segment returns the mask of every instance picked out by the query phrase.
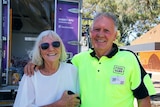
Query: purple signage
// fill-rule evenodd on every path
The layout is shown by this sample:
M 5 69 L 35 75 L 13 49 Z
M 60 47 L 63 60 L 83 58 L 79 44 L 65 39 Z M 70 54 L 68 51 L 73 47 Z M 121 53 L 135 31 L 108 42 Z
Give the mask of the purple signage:
M 71 56 L 78 53 L 78 36 L 79 32 L 78 31 L 79 27 L 78 22 L 78 3 L 72 2 L 58 1 L 57 6 L 56 14 L 57 12 L 56 19 L 56 32 L 59 34 L 63 41 L 65 45 L 67 51 L 70 55 L 70 57 L 73 57 Z
M 8 34 L 9 36 L 8 32 L 9 28 L 8 30 L 8 21 L 9 15 L 8 17 L 9 12 L 8 14 L 9 10 L 8 9 L 8 4 L 7 3 L 3 3 L 2 8 L 2 61 L 1 65 L 2 73 L 6 73 L 7 72 L 6 69 L 8 65 L 7 64 L 8 59 L 7 61 L 8 57 L 7 59 L 8 51 L 8 40 L 7 42 L 8 38 Z M 3 78 L 2 79 L 2 84 L 4 84 L 6 77 L 5 77 Z

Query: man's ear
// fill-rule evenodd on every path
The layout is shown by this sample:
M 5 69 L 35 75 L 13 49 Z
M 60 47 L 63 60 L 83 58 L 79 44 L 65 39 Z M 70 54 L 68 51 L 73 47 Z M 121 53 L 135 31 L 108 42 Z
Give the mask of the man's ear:
M 115 41 L 118 33 L 117 30 L 114 36 L 114 41 Z

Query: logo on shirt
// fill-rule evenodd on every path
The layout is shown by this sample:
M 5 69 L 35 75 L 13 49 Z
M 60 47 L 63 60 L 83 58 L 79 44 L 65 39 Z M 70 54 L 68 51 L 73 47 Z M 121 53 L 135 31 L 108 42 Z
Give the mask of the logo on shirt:
M 126 67 L 115 65 L 114 66 L 113 72 L 115 73 L 122 74 L 123 76 L 125 68 Z

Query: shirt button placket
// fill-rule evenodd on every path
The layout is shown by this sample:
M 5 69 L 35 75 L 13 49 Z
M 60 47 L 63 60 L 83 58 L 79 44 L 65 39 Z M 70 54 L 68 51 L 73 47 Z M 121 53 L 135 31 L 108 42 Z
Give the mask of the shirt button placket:
M 100 69 L 96 70 L 99 72 L 100 72 Z M 99 67 L 101 63 L 102 62 L 99 62 Z

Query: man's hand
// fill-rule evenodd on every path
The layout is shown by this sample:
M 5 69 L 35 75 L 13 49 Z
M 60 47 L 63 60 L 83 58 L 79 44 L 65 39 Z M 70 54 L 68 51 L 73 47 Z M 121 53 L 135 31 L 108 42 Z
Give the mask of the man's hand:
M 24 68 L 24 73 L 29 76 L 34 75 L 34 71 L 38 70 L 38 67 L 30 61 L 30 62 L 27 63 Z
M 65 91 L 60 99 L 60 100 L 57 101 L 51 104 L 43 106 L 44 107 L 79 107 L 80 105 L 80 99 L 76 98 L 79 97 L 78 94 L 74 94 L 70 95 L 69 96 L 68 91 Z
M 80 99 L 77 98 L 79 97 L 78 94 L 70 94 L 72 95 L 68 94 L 68 91 L 65 91 L 62 96 L 60 100 L 61 100 L 61 102 L 65 104 L 65 107 L 79 107 L 80 103 Z

